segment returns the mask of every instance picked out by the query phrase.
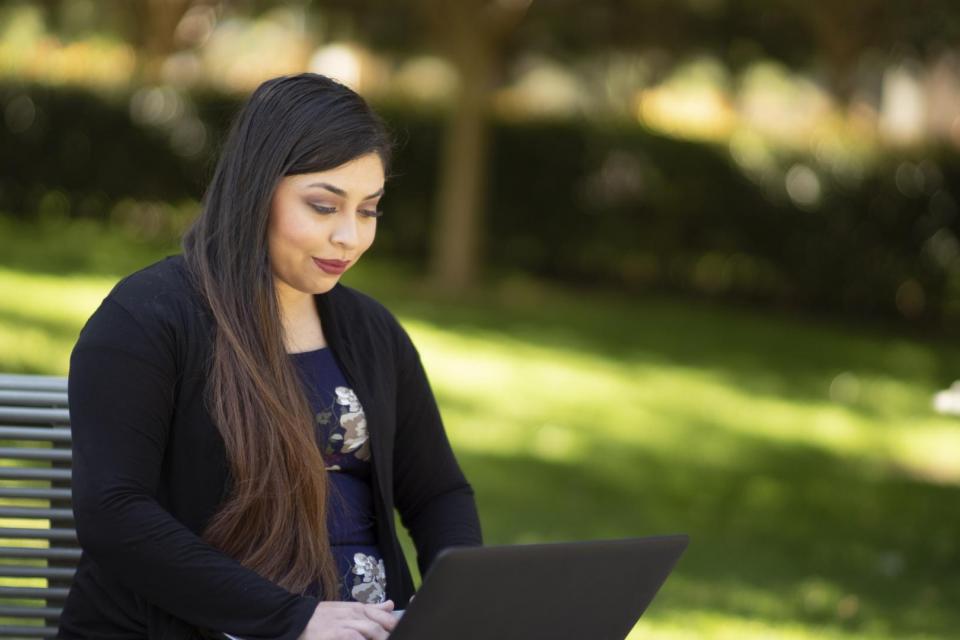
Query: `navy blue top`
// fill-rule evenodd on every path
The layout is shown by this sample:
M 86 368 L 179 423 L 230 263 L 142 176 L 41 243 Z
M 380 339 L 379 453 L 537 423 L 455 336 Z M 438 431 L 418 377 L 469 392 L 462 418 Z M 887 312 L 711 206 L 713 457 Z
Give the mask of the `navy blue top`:
M 376 534 L 376 522 L 371 484 L 370 444 L 365 414 L 354 392 L 349 386 L 329 347 L 290 355 L 302 380 L 317 426 L 317 442 L 321 449 L 330 481 L 328 524 L 331 548 L 339 570 L 342 599 L 377 604 L 386 599 L 386 573 Z

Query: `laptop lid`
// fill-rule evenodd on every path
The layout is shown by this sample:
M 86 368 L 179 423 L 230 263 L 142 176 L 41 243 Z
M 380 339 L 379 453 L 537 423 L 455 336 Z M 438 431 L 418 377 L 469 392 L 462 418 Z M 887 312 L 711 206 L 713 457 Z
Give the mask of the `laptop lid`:
M 417 594 L 390 635 L 391 640 L 528 640 L 539 638 L 558 640 L 623 640 L 650 603 L 688 544 L 686 534 L 651 538 L 447 549 L 438 556 Z

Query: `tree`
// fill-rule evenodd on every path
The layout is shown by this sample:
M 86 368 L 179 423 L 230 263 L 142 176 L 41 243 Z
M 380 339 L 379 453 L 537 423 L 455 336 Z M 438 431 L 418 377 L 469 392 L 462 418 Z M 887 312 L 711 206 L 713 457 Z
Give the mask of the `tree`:
M 403 50 L 432 49 L 442 52 L 458 70 L 461 82 L 446 128 L 430 264 L 432 279 L 444 289 L 456 291 L 473 283 L 480 270 L 485 170 L 488 155 L 487 114 L 489 95 L 502 81 L 510 61 L 522 51 L 546 52 L 564 61 L 598 50 L 633 51 L 660 48 L 678 57 L 691 52 L 711 52 L 736 68 L 761 57 L 777 59 L 794 68 L 821 68 L 832 92 L 843 102 L 851 97 L 858 59 L 868 49 L 888 50 L 894 43 L 905 43 L 921 53 L 953 41 L 960 31 L 959 13 L 950 0 L 919 0 L 915 3 L 891 3 L 885 0 L 849 0 L 839 4 L 831 0 L 494 0 L 414 0 L 411 4 L 370 0 L 328 1 L 323 6 L 335 6 L 350 14 L 374 47 Z M 940 40 L 928 37 L 932 33 L 942 33 Z
M 485 181 L 489 152 L 489 98 L 505 82 L 510 63 L 523 52 L 540 52 L 571 63 L 584 54 L 602 51 L 637 52 L 657 48 L 677 58 L 692 52 L 711 52 L 735 68 L 761 57 L 778 59 L 791 67 L 820 68 L 834 94 L 842 100 L 850 97 L 858 60 L 865 50 L 887 51 L 898 42 L 922 55 L 960 38 L 960 14 L 953 0 L 918 0 L 893 4 L 887 0 L 725 0 L 411 0 L 404 2 L 385 0 L 302 0 L 328 21 L 366 39 L 371 48 L 395 53 L 430 52 L 445 56 L 458 71 L 460 83 L 447 120 L 441 158 L 430 264 L 432 280 L 445 290 L 458 291 L 473 284 L 481 271 Z M 112 0 L 113 13 L 142 54 L 141 79 L 148 83 L 158 82 L 162 62 L 181 45 L 176 39 L 177 26 L 191 8 L 203 4 L 222 8 L 222 0 Z M 279 3 L 271 0 L 235 0 L 229 6 L 253 14 Z M 70 0 L 42 0 L 52 11 Z
M 481 259 L 482 215 L 488 148 L 489 98 L 503 76 L 505 44 L 522 20 L 531 0 L 416 0 L 406 4 L 369 0 L 365 1 L 325 2 L 323 7 L 353 21 L 374 47 L 406 53 L 419 50 L 437 53 L 445 57 L 457 70 L 459 79 L 457 91 L 447 119 L 440 161 L 434 230 L 431 240 L 430 276 L 433 284 L 442 291 L 455 292 L 471 286 L 478 276 Z

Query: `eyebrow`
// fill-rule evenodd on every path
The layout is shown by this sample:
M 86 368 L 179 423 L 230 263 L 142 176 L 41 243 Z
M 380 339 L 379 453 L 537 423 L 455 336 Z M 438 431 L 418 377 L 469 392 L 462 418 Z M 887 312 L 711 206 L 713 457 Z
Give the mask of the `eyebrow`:
M 322 182 L 308 184 L 306 188 L 316 187 L 320 187 L 344 198 L 347 194 L 344 190 L 328 183 Z M 363 198 L 363 200 L 371 199 L 380 196 L 384 194 L 384 189 L 382 186 L 378 191 Z

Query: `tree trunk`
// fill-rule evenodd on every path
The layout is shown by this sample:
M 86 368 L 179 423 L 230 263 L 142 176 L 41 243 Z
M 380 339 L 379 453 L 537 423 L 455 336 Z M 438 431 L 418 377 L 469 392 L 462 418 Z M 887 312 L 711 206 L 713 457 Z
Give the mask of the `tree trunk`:
M 432 40 L 442 48 L 459 73 L 459 83 L 456 97 L 447 121 L 440 161 L 438 191 L 430 252 L 430 280 L 438 290 L 455 293 L 471 287 L 478 279 L 482 262 L 483 215 L 489 145 L 488 102 L 501 70 L 504 44 L 522 20 L 531 0 L 504 2 L 500 0 L 419 0 L 414 3 Z
M 458 92 L 446 125 L 440 165 L 439 185 L 431 247 L 430 280 L 438 289 L 450 293 L 463 290 L 475 284 L 479 274 L 482 248 L 481 243 L 489 133 L 487 107 L 494 66 L 493 54 L 483 42 L 462 41 L 462 45 L 453 57 L 460 75 Z
M 134 41 L 138 48 L 137 83 L 150 86 L 162 84 L 162 67 L 167 57 L 176 52 L 177 48 L 175 37 L 177 26 L 190 7 L 194 4 L 194 0 L 147 0 L 143 2 L 125 2 L 121 4 L 129 15 L 129 21 L 136 30 Z

